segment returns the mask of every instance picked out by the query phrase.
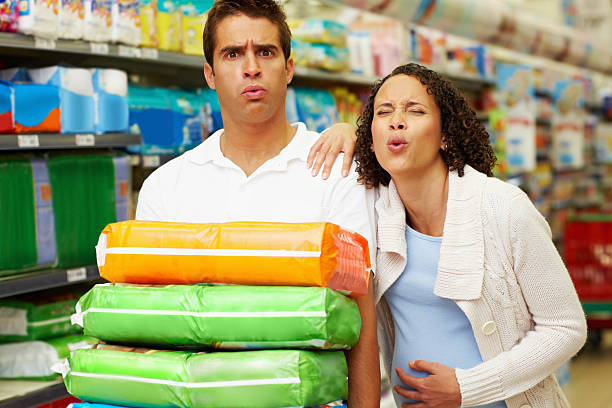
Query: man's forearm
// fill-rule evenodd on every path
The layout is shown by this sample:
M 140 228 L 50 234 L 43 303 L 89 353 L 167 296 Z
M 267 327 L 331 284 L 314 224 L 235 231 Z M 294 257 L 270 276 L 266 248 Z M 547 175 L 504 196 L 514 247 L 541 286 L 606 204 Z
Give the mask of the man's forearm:
M 380 368 L 378 347 L 376 335 L 376 316 L 375 312 L 372 287 L 370 285 L 370 291 L 368 295 L 356 299 L 361 315 L 362 323 L 359 342 L 350 350 L 346 353 L 348 366 L 349 402 L 349 408 L 366 408 L 379 407 L 380 403 Z

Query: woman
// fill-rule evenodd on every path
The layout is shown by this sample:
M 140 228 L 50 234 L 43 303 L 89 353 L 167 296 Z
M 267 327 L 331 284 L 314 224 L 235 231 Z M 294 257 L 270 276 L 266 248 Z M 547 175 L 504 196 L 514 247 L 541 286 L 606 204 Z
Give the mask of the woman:
M 403 407 L 564 407 L 569 405 L 552 373 L 582 347 L 586 337 L 586 322 L 577 296 L 567 271 L 552 242 L 549 226 L 522 191 L 491 176 L 495 160 L 487 133 L 459 93 L 436 73 L 415 63 L 399 67 L 375 85 L 359 124 L 355 152 L 360 181 L 379 190 L 376 208 L 378 219 L 378 243 L 375 297 L 377 305 L 379 340 L 387 371 L 391 374 L 397 403 Z

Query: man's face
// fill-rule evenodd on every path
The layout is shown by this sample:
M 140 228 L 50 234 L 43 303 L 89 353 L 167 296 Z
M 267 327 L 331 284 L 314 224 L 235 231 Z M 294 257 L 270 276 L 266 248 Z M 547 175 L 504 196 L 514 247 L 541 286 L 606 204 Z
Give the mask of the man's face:
M 214 68 L 205 63 L 204 72 L 208 86 L 217 91 L 224 120 L 252 123 L 264 123 L 285 111 L 285 100 L 287 84 L 291 81 L 293 74 L 293 62 L 290 57 L 286 62 L 281 48 L 279 31 L 276 25 L 265 18 L 251 18 L 241 14 L 223 19 L 216 28 L 216 40 L 214 52 Z

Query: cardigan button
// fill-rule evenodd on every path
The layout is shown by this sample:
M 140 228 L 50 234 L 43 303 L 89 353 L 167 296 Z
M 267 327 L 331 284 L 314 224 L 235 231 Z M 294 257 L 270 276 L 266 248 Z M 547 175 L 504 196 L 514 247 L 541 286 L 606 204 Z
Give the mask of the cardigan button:
M 482 330 L 483 333 L 488 336 L 492 334 L 496 331 L 496 323 L 493 321 L 488 321 L 483 325 Z

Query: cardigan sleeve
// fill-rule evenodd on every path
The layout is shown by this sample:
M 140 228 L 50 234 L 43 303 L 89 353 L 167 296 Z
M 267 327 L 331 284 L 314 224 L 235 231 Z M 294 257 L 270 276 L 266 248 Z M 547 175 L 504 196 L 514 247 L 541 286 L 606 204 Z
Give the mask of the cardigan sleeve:
M 462 406 L 466 407 L 475 406 L 506 399 L 529 389 L 542 381 L 576 353 L 586 341 L 586 322 L 582 308 L 567 270 L 551 239 L 551 233 L 548 224 L 524 193 L 520 192 L 513 197 L 509 207 L 510 214 L 508 218 L 514 271 L 524 299 L 532 319 L 532 329 L 513 347 L 471 369 L 455 369 L 462 395 Z

